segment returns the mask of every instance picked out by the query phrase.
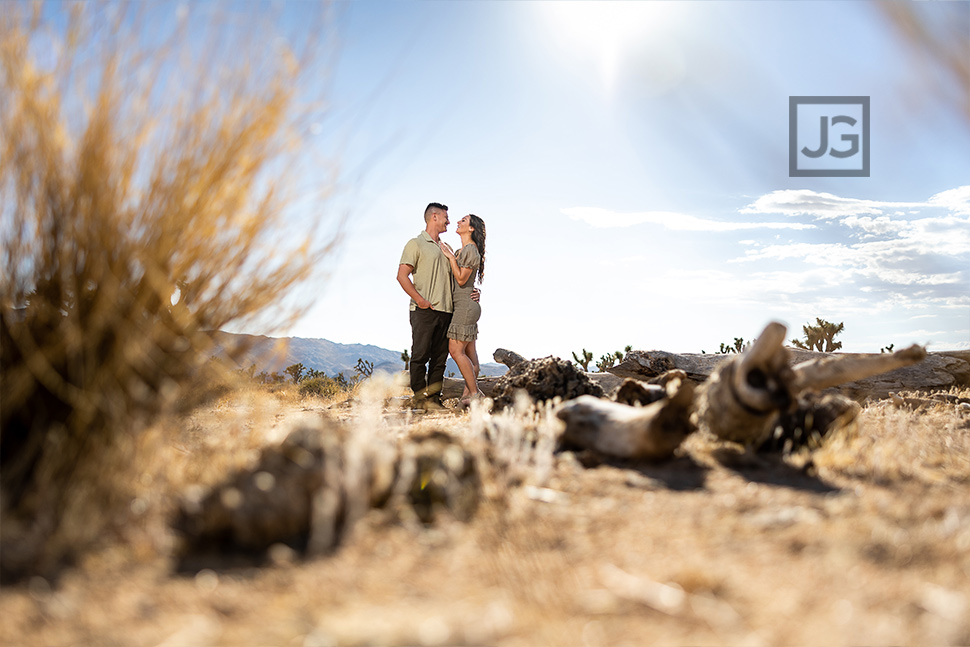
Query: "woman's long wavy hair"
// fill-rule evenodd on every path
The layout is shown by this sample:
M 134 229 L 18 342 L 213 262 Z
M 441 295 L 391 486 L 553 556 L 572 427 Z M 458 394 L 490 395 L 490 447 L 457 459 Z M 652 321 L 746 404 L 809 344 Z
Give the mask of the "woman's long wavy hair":
M 477 282 L 481 283 L 484 275 L 486 230 L 484 221 L 479 217 L 473 214 L 468 214 L 472 231 L 472 240 L 478 249 L 481 259 L 478 270 Z

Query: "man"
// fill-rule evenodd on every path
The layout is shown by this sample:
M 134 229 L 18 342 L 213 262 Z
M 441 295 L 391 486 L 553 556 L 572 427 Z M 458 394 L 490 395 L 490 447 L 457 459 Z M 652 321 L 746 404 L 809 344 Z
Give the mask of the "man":
M 425 230 L 405 244 L 396 278 L 403 289 L 410 297 L 410 320 L 412 331 L 412 346 L 410 360 L 410 384 L 414 393 L 413 406 L 430 410 L 442 409 L 440 396 L 448 353 L 447 332 L 453 312 L 451 267 L 448 259 L 439 247 L 439 235 L 447 230 L 449 223 L 448 206 L 432 201 L 424 212 Z M 472 297 L 477 301 L 477 294 Z

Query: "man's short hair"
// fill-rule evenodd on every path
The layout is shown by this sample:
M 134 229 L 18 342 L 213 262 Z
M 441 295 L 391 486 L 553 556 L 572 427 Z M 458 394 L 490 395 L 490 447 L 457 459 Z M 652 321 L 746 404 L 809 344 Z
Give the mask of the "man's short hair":
M 444 212 L 446 213 L 448 211 L 448 207 L 442 203 L 433 202 L 428 204 L 424 213 L 424 219 L 426 223 L 429 222 L 432 215 L 435 211 Z

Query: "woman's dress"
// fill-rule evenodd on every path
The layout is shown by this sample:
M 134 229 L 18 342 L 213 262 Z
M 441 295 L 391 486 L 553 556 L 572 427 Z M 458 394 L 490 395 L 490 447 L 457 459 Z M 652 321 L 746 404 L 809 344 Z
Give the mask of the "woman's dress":
M 481 261 L 481 257 L 474 243 L 469 243 L 462 248 L 456 256 L 458 267 L 472 268 L 472 274 L 463 286 L 459 286 L 454 276 L 452 277 L 453 297 L 454 308 L 451 322 L 447 334 L 448 338 L 463 341 L 473 341 L 477 339 L 478 331 L 477 323 L 481 315 L 481 306 L 470 298 Z

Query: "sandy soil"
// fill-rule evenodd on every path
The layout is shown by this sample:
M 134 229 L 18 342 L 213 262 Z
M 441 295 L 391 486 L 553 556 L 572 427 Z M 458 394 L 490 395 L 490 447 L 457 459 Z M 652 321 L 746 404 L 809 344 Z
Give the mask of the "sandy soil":
M 179 422 L 178 432 L 158 433 L 149 464 L 133 480 L 130 519 L 123 529 L 53 584 L 39 578 L 0 591 L 0 645 L 589 645 L 970 644 L 970 414 L 950 406 L 915 412 L 884 406 L 866 407 L 855 427 L 839 433 L 814 452 L 786 457 L 756 455 L 697 435 L 690 437 L 675 460 L 659 464 L 601 462 L 569 453 L 557 454 L 546 472 L 534 455 L 512 471 L 495 471 L 485 488 L 486 500 L 468 524 L 445 519 L 428 528 L 384 511 L 371 511 L 332 556 L 303 561 L 285 550 L 275 552 L 273 566 L 178 574 L 172 568 L 173 537 L 166 524 L 175 499 L 186 487 L 212 485 L 234 468 L 251 463 L 262 445 L 277 442 L 294 416 L 337 415 L 353 422 L 354 410 L 295 401 L 256 406 L 224 403 Z M 409 417 L 392 411 L 384 416 L 384 431 L 404 436 L 418 429 L 437 428 L 468 435 L 470 415 L 451 413 Z

